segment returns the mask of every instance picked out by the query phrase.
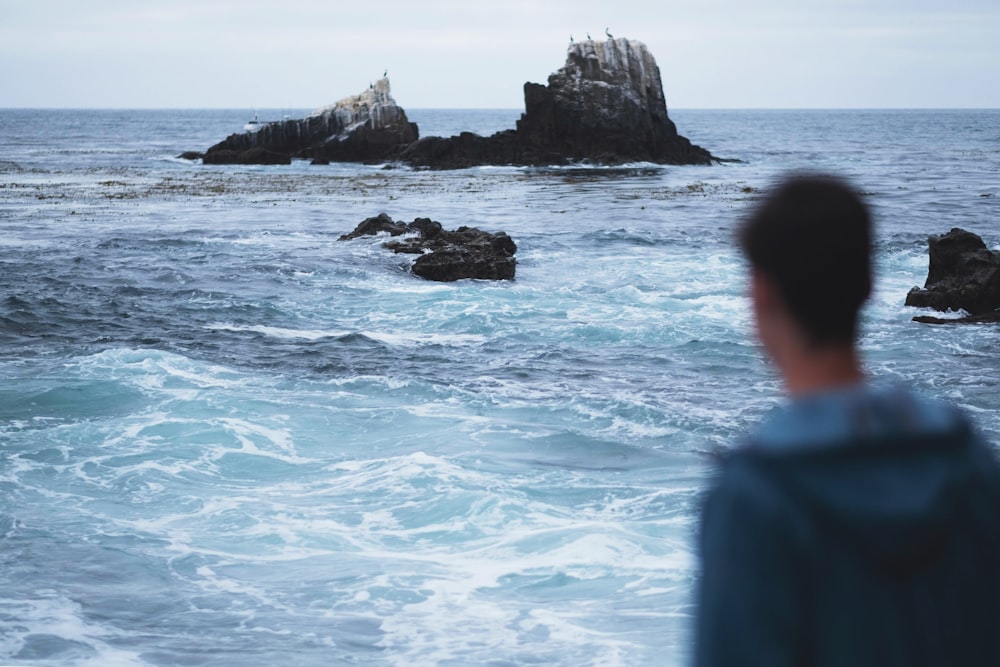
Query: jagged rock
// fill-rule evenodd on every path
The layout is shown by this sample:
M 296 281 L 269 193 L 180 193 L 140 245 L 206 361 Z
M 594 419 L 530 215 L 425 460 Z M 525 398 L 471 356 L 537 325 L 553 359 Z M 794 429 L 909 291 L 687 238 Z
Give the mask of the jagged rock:
M 549 77 L 547 86 L 531 83 L 525 84 L 525 112 L 516 127 L 525 144 L 546 147 L 575 159 L 595 159 L 625 161 L 637 160 L 676 164 L 710 164 L 711 155 L 679 135 L 674 123 L 669 119 L 659 69 L 653 56 L 641 41 L 620 38 L 603 41 L 587 41 L 571 44 L 565 65 Z
M 393 236 L 401 235 L 407 232 L 410 228 L 406 223 L 393 221 L 392 218 L 383 212 L 377 216 L 369 218 L 363 221 L 351 232 L 340 236 L 338 240 L 343 241 L 349 240 L 363 236 L 373 236 L 382 232 L 386 232 Z
M 516 261 L 513 257 L 490 252 L 495 248 L 492 243 L 467 246 L 451 245 L 418 257 L 411 268 L 414 274 L 429 280 L 448 282 L 469 278 L 487 280 L 512 280 L 515 276 Z
M 547 86 L 531 83 L 524 85 L 525 110 L 516 128 L 487 137 L 466 133 L 450 138 L 431 137 L 417 141 L 402 153 L 403 160 L 415 165 L 436 168 L 453 168 L 484 164 L 538 165 L 585 161 L 607 164 L 641 161 L 669 164 L 712 164 L 712 155 L 680 135 L 668 116 L 659 69 L 647 46 L 636 40 L 619 38 L 602 41 L 589 40 L 570 44 L 565 65 L 549 77 Z
M 467 278 L 491 280 L 514 279 L 516 267 L 515 253 L 518 247 L 505 232 L 491 233 L 479 229 L 464 226 L 452 231 L 444 230 L 441 224 L 428 218 L 418 218 L 410 223 L 396 222 L 384 212 L 376 216 L 362 221 L 352 232 L 342 235 L 339 240 L 344 241 L 360 237 L 387 233 L 394 237 L 410 234 L 414 235 L 403 239 L 386 241 L 382 246 L 397 253 L 414 254 L 420 255 L 414 262 L 411 269 L 414 274 L 429 280 L 449 282 Z
M 203 159 L 204 155 L 203 153 L 195 151 L 186 151 L 177 156 L 180 159 L 191 160 L 191 161 Z
M 416 124 L 409 122 L 404 111 L 391 96 L 388 78 L 382 78 L 360 94 L 346 98 L 333 105 L 318 109 L 304 119 L 288 120 L 260 123 L 250 130 L 232 135 L 207 150 L 203 159 L 204 164 L 252 163 L 267 164 L 279 163 L 271 154 L 281 154 L 286 164 L 293 157 L 310 158 L 319 164 L 331 161 L 365 162 L 382 160 L 416 140 L 419 136 Z
M 939 311 L 964 310 L 970 314 L 970 318 L 956 319 L 942 319 L 923 316 L 918 321 L 937 323 L 950 323 L 967 321 L 989 321 L 1000 307 L 1000 252 L 991 252 L 979 236 L 959 228 L 954 228 L 947 234 L 929 237 L 929 267 L 928 276 L 923 288 L 913 287 L 907 295 L 905 304 L 909 306 L 934 308 Z

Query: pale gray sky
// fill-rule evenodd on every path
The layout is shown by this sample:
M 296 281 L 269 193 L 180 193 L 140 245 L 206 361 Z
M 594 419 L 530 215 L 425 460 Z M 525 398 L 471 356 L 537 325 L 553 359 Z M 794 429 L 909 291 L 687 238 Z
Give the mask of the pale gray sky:
M 0 0 L 0 107 L 147 107 L 314 108 L 361 91 L 388 68 L 395 99 L 405 108 L 522 108 L 524 81 L 542 82 L 563 64 L 569 36 L 602 38 L 605 30 L 645 42 L 658 60 L 670 108 L 1000 107 L 1000 0 L 447 0 L 98 0 Z

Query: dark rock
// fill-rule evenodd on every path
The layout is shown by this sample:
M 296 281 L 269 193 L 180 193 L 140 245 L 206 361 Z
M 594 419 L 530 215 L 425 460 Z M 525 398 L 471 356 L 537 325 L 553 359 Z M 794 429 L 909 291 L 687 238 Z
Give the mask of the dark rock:
M 525 110 L 515 129 L 484 137 L 467 132 L 449 138 L 431 137 L 420 140 L 403 151 L 401 159 L 414 165 L 436 168 L 459 168 L 485 164 L 522 165 L 556 165 L 576 161 L 612 164 L 640 161 L 668 164 L 712 164 L 712 154 L 679 135 L 668 115 L 658 66 L 645 45 L 635 40 L 619 38 L 605 41 L 588 40 L 569 44 L 566 65 L 549 77 L 547 86 L 533 83 L 524 84 Z
M 994 312 L 977 315 L 970 315 L 965 317 L 955 318 L 941 318 L 930 316 L 914 316 L 911 321 L 928 324 L 955 324 L 1000 323 L 1000 311 L 992 311 Z
M 195 151 L 186 151 L 177 156 L 180 159 L 191 160 L 193 161 L 202 159 L 204 155 L 203 153 Z
M 598 159 L 603 162 L 645 161 L 672 164 L 711 164 L 711 155 L 679 135 L 674 123 L 669 119 L 659 69 L 654 58 L 645 45 L 639 41 L 620 38 L 603 41 L 588 40 L 570 45 L 565 66 L 549 77 L 547 86 L 531 83 L 525 84 L 525 112 L 516 127 L 524 143 L 562 153 L 573 159 Z
M 484 137 L 467 131 L 456 136 L 419 138 L 418 129 L 390 96 L 388 78 L 381 79 L 364 92 L 314 112 L 304 119 L 248 124 L 248 130 L 231 136 L 208 149 L 202 161 L 206 164 L 251 163 L 277 164 L 274 154 L 311 159 L 314 164 L 395 160 L 419 167 L 448 169 L 487 165 L 546 166 L 581 162 L 611 165 L 640 161 L 664 164 L 709 164 L 722 161 L 680 135 L 668 116 L 659 68 L 645 45 L 635 40 L 610 38 L 605 41 L 588 40 L 570 44 L 565 65 L 549 77 L 547 86 L 529 82 L 524 85 L 525 110 L 515 128 Z
M 441 224 L 428 218 L 417 218 L 412 223 L 395 222 L 388 214 L 383 213 L 378 216 L 364 220 L 351 232 L 340 237 L 341 241 L 388 232 L 392 236 L 413 235 L 402 239 L 386 241 L 382 246 L 397 253 L 421 255 L 412 264 L 412 272 L 419 277 L 431 280 L 448 282 L 464 279 L 506 280 L 515 278 L 516 262 L 515 255 L 517 248 L 513 240 L 504 232 L 491 233 L 475 228 L 463 226 L 453 231 L 444 230 Z
M 441 224 L 428 218 L 416 218 L 413 222 L 409 224 L 409 227 L 418 231 L 425 242 L 430 243 L 437 241 L 443 237 L 441 236 L 445 233 Z M 466 229 L 464 226 L 459 231 Z
M 510 280 L 515 277 L 516 261 L 514 257 L 487 252 L 493 245 L 488 243 L 486 246 L 461 246 L 451 245 L 418 257 L 411 268 L 414 274 L 429 280 L 448 282 L 469 278 L 489 280 Z
M 401 160 L 414 166 L 438 169 L 457 169 L 485 165 L 517 165 L 530 166 L 559 165 L 567 162 L 566 156 L 526 146 L 515 130 L 506 130 L 487 137 L 468 132 L 452 137 L 428 137 L 419 140 L 405 149 L 400 156 Z
M 382 78 L 362 93 L 315 111 L 308 118 L 259 123 L 247 131 L 231 135 L 207 150 L 203 161 L 207 164 L 251 163 L 276 164 L 271 155 L 282 154 L 286 164 L 293 157 L 311 158 L 316 165 L 334 161 L 363 162 L 382 160 L 418 139 L 417 125 L 409 122 L 403 109 L 396 104 L 390 93 L 388 78 Z
M 1000 252 L 991 252 L 980 237 L 972 233 L 955 227 L 945 235 L 929 237 L 929 267 L 928 276 L 923 288 L 915 287 L 907 294 L 905 305 L 919 307 L 930 307 L 943 312 L 949 310 L 966 310 L 971 316 L 988 315 L 1000 308 Z
M 391 217 L 384 213 L 380 213 L 378 216 L 369 218 L 361 222 L 352 232 L 340 236 L 338 240 L 343 241 L 349 240 L 363 236 L 373 236 L 383 232 L 386 232 L 393 236 L 402 235 L 411 229 L 406 223 L 400 222 L 394 222 Z
M 288 153 L 274 151 L 263 147 L 252 147 L 245 150 L 221 149 L 214 150 L 210 149 L 202 158 L 203 164 L 256 164 L 267 165 L 290 164 L 292 158 Z

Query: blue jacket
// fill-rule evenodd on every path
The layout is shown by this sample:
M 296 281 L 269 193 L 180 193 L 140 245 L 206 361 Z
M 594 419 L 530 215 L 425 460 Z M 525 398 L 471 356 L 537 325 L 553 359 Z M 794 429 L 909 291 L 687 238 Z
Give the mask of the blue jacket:
M 701 571 L 695 659 L 698 667 L 742 666 L 843 666 L 1000 665 L 1000 469 L 994 455 L 958 412 L 942 403 L 920 400 L 907 392 L 859 388 L 801 400 L 768 421 L 753 440 L 725 457 L 704 503 L 700 540 Z

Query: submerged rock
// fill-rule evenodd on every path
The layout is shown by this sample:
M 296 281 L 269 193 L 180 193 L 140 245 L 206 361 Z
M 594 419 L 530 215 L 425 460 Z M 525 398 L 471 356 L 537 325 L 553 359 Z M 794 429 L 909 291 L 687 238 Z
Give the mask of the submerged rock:
M 256 123 L 246 131 L 232 135 L 207 150 L 203 158 L 204 164 L 266 164 L 289 163 L 292 157 L 310 158 L 318 164 L 334 161 L 362 162 L 382 160 L 418 139 L 417 125 L 409 122 L 404 111 L 391 96 L 388 78 L 382 78 L 361 93 L 315 111 L 304 119 Z
M 529 82 L 524 85 L 525 110 L 516 128 L 487 137 L 464 133 L 450 138 L 430 137 L 418 141 L 403 152 L 402 159 L 415 165 L 442 168 L 464 167 L 480 164 L 546 165 L 580 161 L 610 164 L 640 161 L 668 164 L 712 164 L 713 156 L 680 135 L 668 116 L 659 68 L 645 44 L 636 40 L 617 38 L 604 41 L 587 40 L 570 44 L 565 65 L 549 77 L 547 86 Z
M 977 315 L 973 315 L 957 318 L 942 318 L 931 316 L 914 316 L 911 321 L 927 324 L 971 324 L 1000 323 L 1000 311 L 992 311 L 994 312 Z
M 954 228 L 947 234 L 929 237 L 929 272 L 923 288 L 913 287 L 907 295 L 905 304 L 909 306 L 933 308 L 938 311 L 965 310 L 971 315 L 967 318 L 946 319 L 921 316 L 913 320 L 930 323 L 950 323 L 995 321 L 1000 318 L 1000 252 L 990 251 L 978 235 L 959 228 Z
M 509 280 L 515 277 L 517 246 L 505 232 L 491 233 L 479 229 L 464 226 L 452 231 L 444 230 L 441 224 L 428 218 L 417 218 L 412 223 L 397 222 L 383 212 L 377 216 L 364 220 L 351 232 L 340 237 L 340 241 L 386 233 L 394 237 L 412 234 L 406 238 L 386 241 L 382 246 L 395 252 L 420 255 L 414 262 L 411 269 L 414 274 L 425 279 L 448 282 L 464 279 Z

